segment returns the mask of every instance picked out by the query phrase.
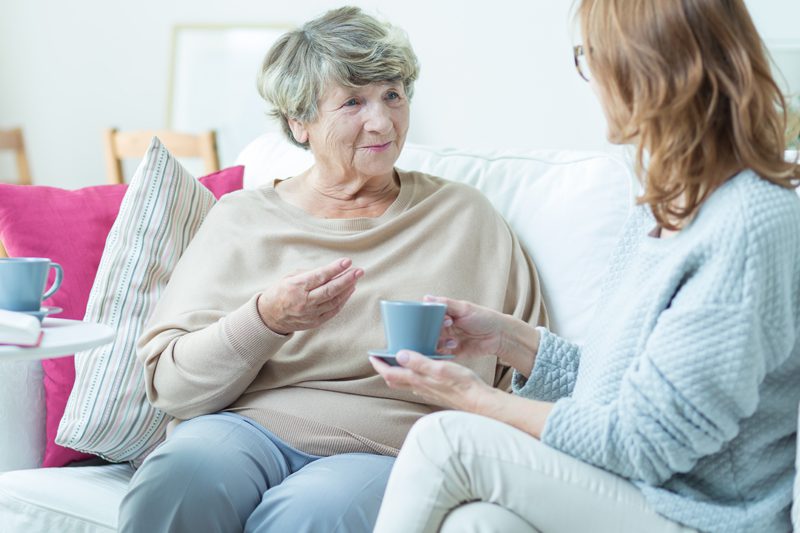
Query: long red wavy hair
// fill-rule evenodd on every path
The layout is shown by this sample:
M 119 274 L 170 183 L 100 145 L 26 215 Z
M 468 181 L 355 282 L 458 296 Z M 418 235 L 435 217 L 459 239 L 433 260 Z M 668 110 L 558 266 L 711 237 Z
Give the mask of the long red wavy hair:
M 609 124 L 609 138 L 612 142 L 636 144 L 636 171 L 646 187 L 638 202 L 649 204 L 660 225 L 669 229 L 679 229 L 713 191 L 729 178 L 722 169 L 751 168 L 764 179 L 784 187 L 796 187 L 800 178 L 800 166 L 785 160 L 786 102 L 772 76 L 765 47 L 742 0 L 581 0 L 577 10 L 589 66 L 601 95 Z

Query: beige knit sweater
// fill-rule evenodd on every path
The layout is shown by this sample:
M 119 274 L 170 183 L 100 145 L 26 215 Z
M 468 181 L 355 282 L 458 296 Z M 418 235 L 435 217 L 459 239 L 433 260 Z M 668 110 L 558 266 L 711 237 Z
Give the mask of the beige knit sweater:
M 426 293 L 465 299 L 509 313 L 537 325 L 547 323 L 534 268 L 505 222 L 480 193 L 469 187 L 419 173 L 399 171 L 401 189 L 395 202 L 378 218 L 319 219 L 282 200 L 272 186 L 229 194 L 216 204 L 180 260 L 138 344 L 138 356 L 145 369 L 147 392 L 152 404 L 181 420 L 219 411 L 233 411 L 253 419 L 298 449 L 317 455 L 358 452 L 396 455 L 411 425 L 420 417 L 437 409 L 409 393 L 389 389 L 368 362 L 367 350 L 386 347 L 378 303 L 382 299 L 421 299 Z M 366 272 L 353 295 L 338 315 L 317 329 L 282 336 L 269 331 L 255 309 L 257 294 L 292 272 L 317 268 L 345 255 Z M 487 356 L 469 364 L 486 382 L 505 389 L 510 386 L 511 371 Z

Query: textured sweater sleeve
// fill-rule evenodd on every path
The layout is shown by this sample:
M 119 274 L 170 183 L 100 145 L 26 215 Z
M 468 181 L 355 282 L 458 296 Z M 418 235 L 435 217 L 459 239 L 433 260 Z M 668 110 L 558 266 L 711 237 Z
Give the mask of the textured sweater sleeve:
M 240 283 L 233 284 L 227 272 L 232 271 L 231 261 L 236 261 L 231 235 L 235 235 L 230 210 L 223 201 L 213 208 L 181 258 L 137 346 L 137 356 L 144 366 L 146 391 L 151 404 L 178 418 L 185 419 L 221 410 L 238 398 L 257 376 L 262 366 L 290 337 L 276 334 L 262 323 L 256 307 L 257 291 L 237 293 Z
M 571 394 L 576 381 L 581 354 L 580 347 L 559 337 L 543 327 L 537 327 L 540 337 L 540 342 L 533 369 L 530 377 L 526 377 L 515 371 L 512 383 L 513 392 L 518 395 L 532 399 L 552 402 Z
M 738 421 L 755 410 L 758 400 L 758 387 L 764 375 L 763 359 L 757 355 L 763 351 L 765 341 L 750 312 L 741 306 L 721 305 L 690 309 L 672 308 L 663 313 L 639 364 L 630 367 L 624 378 L 618 398 L 607 404 L 564 398 L 556 403 L 547 421 L 542 437 L 543 442 L 570 455 L 628 478 L 656 485 L 668 480 L 675 472 L 688 472 L 700 457 L 716 452 L 738 432 Z
M 701 458 L 718 452 L 739 433 L 741 422 L 754 414 L 759 405 L 760 389 L 767 375 L 779 368 L 791 355 L 797 339 L 798 288 L 795 271 L 800 245 L 795 231 L 798 221 L 795 194 L 785 194 L 781 201 L 739 216 L 736 208 L 721 203 L 713 214 L 733 217 L 720 223 L 712 216 L 704 222 L 713 230 L 690 257 L 694 265 L 656 320 L 642 347 L 641 352 L 623 374 L 618 395 L 607 403 L 592 399 L 564 398 L 557 401 L 548 418 L 541 438 L 545 443 L 579 459 L 634 480 L 658 486 L 677 473 L 688 473 Z M 758 195 L 741 195 L 740 205 L 759 201 Z M 774 188 L 767 193 L 776 196 Z
M 229 405 L 241 395 L 257 375 L 269 354 L 275 353 L 288 337 L 275 334 L 263 324 L 256 308 L 257 297 L 254 296 L 238 309 L 203 328 L 189 332 L 178 329 L 163 330 L 153 338 L 145 338 L 142 348 L 148 397 L 153 405 L 178 418 L 185 419 L 218 411 Z M 160 353 L 157 348 L 166 342 Z

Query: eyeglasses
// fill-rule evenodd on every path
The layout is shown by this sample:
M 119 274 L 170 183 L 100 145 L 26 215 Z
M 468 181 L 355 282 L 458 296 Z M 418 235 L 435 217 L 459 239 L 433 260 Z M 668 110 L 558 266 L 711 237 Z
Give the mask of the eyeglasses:
M 577 71 L 581 78 L 587 82 L 589 82 L 591 78 L 591 73 L 583 46 L 579 44 L 573 47 L 574 63 Z

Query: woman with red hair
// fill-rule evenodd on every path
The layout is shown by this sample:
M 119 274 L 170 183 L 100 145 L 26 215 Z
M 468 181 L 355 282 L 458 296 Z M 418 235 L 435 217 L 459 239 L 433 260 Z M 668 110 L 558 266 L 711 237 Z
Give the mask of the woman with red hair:
M 784 161 L 785 105 L 771 74 L 765 49 L 742 0 L 581 0 L 577 11 L 584 42 L 575 48 L 576 66 L 595 91 L 606 114 L 610 141 L 635 145 L 642 193 L 611 259 L 593 328 L 585 345 L 576 345 L 547 330 L 468 302 L 437 297 L 449 307 L 439 347 L 463 360 L 492 354 L 516 369 L 513 395 L 492 388 L 455 362 L 433 361 L 411 352 L 398 354 L 399 368 L 371 361 L 390 387 L 410 390 L 434 403 L 457 410 L 427 415 L 412 428 L 391 473 L 376 532 L 537 530 L 543 532 L 789 531 L 800 386 L 800 202 L 794 190 L 800 176 L 797 164 Z

